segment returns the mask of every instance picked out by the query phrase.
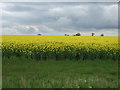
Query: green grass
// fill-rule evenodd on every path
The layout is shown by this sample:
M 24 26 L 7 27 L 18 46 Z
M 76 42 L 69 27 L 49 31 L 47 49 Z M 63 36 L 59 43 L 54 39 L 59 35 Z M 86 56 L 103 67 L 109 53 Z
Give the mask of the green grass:
M 3 88 L 117 88 L 118 86 L 118 67 L 117 62 L 110 60 L 95 60 L 77 61 L 72 60 L 60 61 L 49 60 L 47 61 L 38 61 L 30 60 L 23 58 L 19 59 L 14 57 L 10 59 L 6 58 L 3 58 L 3 72 L 2 76 L 3 80 Z

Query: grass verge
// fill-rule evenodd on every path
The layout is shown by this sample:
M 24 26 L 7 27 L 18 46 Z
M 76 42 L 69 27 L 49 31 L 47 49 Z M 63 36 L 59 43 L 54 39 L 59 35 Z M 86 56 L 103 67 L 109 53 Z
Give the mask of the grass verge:
M 118 66 L 117 62 L 110 60 L 92 60 L 80 61 L 68 60 L 56 61 L 52 60 L 44 61 L 38 61 L 30 60 L 23 58 L 20 59 L 15 57 L 10 59 L 6 58 L 3 58 L 3 65 L 2 63 L 3 72 L 2 76 L 3 82 L 3 88 L 117 88 L 118 86 Z

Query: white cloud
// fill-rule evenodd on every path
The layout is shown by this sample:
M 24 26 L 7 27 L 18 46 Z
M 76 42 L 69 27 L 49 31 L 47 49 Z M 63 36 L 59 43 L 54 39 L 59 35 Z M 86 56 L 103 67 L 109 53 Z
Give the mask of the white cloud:
M 25 26 L 25 28 L 29 29 L 33 29 L 36 33 L 39 33 L 39 28 L 36 26 Z
M 57 21 L 58 24 L 63 25 L 68 25 L 73 22 L 72 21 L 70 18 L 64 17 L 60 17 Z
M 63 8 L 57 7 L 58 8 L 49 9 L 54 13 L 58 12 L 59 13 L 64 12 Z

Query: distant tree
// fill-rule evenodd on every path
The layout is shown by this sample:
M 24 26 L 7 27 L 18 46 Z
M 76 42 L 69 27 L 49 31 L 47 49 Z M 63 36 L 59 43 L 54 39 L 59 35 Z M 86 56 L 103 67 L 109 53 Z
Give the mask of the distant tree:
M 64 35 L 67 36 L 67 34 Z
M 70 36 L 67 34 L 65 34 L 65 36 Z
M 40 35 L 42 34 L 38 34 L 36 35 Z
M 94 34 L 96 33 L 92 33 L 92 36 L 96 35 Z
M 82 34 L 78 33 L 74 36 L 82 36 L 80 35 Z
M 104 36 L 104 34 L 99 35 L 102 36 Z

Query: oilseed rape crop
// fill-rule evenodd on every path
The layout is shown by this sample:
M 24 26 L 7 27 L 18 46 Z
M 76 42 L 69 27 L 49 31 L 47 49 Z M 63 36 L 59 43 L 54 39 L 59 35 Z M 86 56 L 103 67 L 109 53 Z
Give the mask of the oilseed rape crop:
M 120 50 L 118 47 L 118 37 L 109 37 L 91 36 L 48 36 L 30 35 L 2 35 L 2 55 L 3 57 L 7 57 L 9 58 L 13 56 L 18 57 L 24 57 L 37 60 L 67 60 L 65 59 L 74 60 L 94 60 L 98 59 L 103 60 L 107 60 L 111 59 L 114 60 L 118 60 L 119 56 L 119 52 Z

